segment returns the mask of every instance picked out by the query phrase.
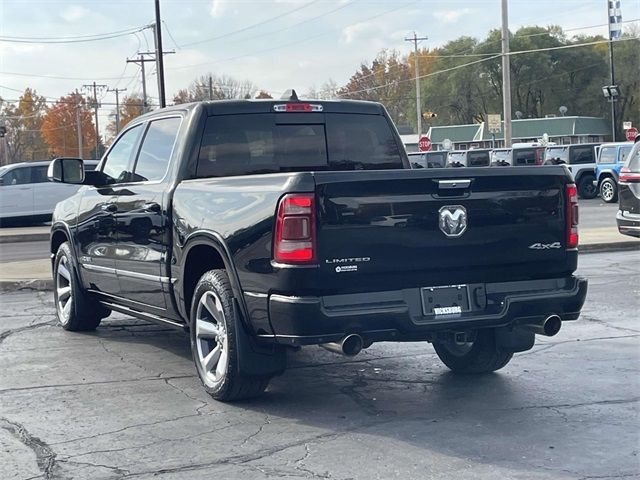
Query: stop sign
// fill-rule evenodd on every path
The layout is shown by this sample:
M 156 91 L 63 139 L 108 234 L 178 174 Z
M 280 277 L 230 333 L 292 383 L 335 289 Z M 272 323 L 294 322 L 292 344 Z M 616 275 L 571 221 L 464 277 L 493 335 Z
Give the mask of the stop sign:
M 422 136 L 419 140 L 418 146 L 420 151 L 429 151 L 431 148 L 431 141 L 429 137 L 427 136 Z
M 628 141 L 634 141 L 638 135 L 638 129 L 635 127 L 631 127 L 625 131 L 625 135 Z

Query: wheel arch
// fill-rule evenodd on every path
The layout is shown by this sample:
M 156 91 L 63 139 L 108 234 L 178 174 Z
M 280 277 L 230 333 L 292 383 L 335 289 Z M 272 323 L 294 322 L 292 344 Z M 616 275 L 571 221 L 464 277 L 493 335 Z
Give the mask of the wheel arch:
M 188 320 L 189 316 L 193 294 L 198 281 L 205 272 L 214 269 L 222 269 L 226 270 L 236 300 L 241 311 L 242 317 L 245 321 L 245 326 L 252 331 L 249 321 L 248 310 L 246 306 L 239 278 L 228 247 L 222 237 L 215 232 L 203 231 L 197 231 L 188 237 L 183 248 L 183 259 L 181 263 L 179 279 L 176 283 L 176 288 L 180 301 L 179 305 Z

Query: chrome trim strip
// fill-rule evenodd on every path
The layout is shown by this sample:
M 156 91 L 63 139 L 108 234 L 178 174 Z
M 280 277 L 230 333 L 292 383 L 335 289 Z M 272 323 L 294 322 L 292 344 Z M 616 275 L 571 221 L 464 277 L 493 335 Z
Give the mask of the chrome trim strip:
M 244 295 L 251 297 L 258 298 L 267 298 L 269 294 L 253 292 L 246 291 L 245 290 Z
M 84 263 L 80 265 L 85 269 L 91 271 L 93 271 L 105 273 L 116 274 L 116 269 L 113 268 L 96 265 Z
M 316 297 L 305 297 L 287 296 L 275 294 L 270 296 L 270 300 L 286 303 L 311 304 L 315 304 L 320 303 L 320 299 Z
M 122 276 L 166 284 L 172 284 L 176 282 L 177 278 L 158 276 L 136 272 L 119 269 L 90 264 L 80 264 L 86 270 L 113 274 L 118 276 Z

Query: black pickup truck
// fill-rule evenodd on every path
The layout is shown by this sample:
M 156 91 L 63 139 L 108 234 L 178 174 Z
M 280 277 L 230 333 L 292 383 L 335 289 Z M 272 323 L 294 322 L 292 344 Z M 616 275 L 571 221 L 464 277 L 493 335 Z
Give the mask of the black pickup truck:
M 430 341 L 443 362 L 455 372 L 485 373 L 504 367 L 516 353 L 533 347 L 535 334 L 555 335 L 563 322 L 577 319 L 586 296 L 587 281 L 573 275 L 577 265 L 578 219 L 576 188 L 566 167 L 503 169 L 472 168 L 411 170 L 401 139 L 381 104 L 351 101 L 301 101 L 293 94 L 284 100 L 203 102 L 156 110 L 129 123 L 105 154 L 95 172 L 84 174 L 81 159 L 54 159 L 48 176 L 55 181 L 85 184 L 76 195 L 58 204 L 52 222 L 51 247 L 57 315 L 63 328 L 74 331 L 94 329 L 112 311 L 189 330 L 196 370 L 206 390 L 216 399 L 227 401 L 261 394 L 272 377 L 285 371 L 287 351 L 314 344 L 349 356 L 380 341 Z

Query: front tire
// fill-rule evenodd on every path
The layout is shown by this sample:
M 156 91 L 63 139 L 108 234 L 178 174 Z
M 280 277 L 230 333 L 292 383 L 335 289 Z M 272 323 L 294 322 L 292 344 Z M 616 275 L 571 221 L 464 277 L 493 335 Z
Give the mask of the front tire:
M 453 340 L 444 342 L 434 342 L 433 345 L 436 352 L 441 361 L 451 370 L 455 373 L 472 374 L 479 374 L 492 372 L 500 369 L 507 365 L 513 356 L 513 352 L 502 350 L 497 347 L 495 337 L 495 331 L 492 329 L 482 329 L 477 331 L 475 341 L 462 344 L 456 344 Z
M 615 203 L 618 199 L 618 190 L 616 181 L 612 177 L 607 177 L 601 182 L 599 190 L 602 200 L 606 203 Z
M 233 309 L 233 293 L 225 270 L 211 270 L 203 275 L 195 288 L 190 315 L 190 332 L 192 353 L 198 375 L 205 389 L 214 399 L 226 402 L 254 397 L 263 393 L 269 383 L 270 377 L 241 375 L 239 370 L 238 328 L 243 328 Z
M 103 318 L 107 317 L 110 311 L 91 298 L 88 293 L 83 290 L 79 281 L 73 262 L 73 256 L 68 242 L 64 242 L 59 248 L 55 256 L 53 273 L 54 281 L 54 302 L 56 306 L 56 314 L 61 325 L 65 330 L 74 331 L 88 331 L 95 330 Z

